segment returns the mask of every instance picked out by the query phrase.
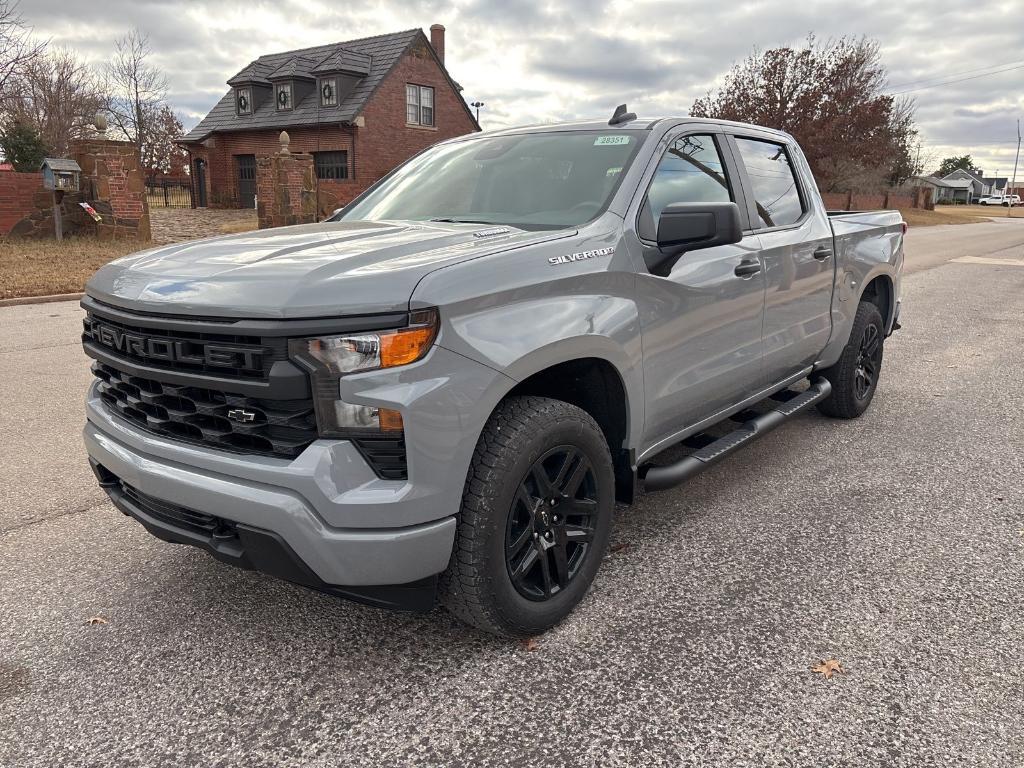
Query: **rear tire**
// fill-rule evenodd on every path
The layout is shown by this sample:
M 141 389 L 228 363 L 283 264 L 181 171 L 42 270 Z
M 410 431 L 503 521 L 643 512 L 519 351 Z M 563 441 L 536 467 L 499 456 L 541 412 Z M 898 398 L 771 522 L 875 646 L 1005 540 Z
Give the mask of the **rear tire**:
M 481 630 L 505 637 L 527 637 L 543 632 L 560 622 L 576 607 L 591 585 L 607 547 L 614 504 L 614 472 L 608 445 L 599 425 L 584 410 L 559 400 L 531 396 L 510 398 L 500 404 L 487 423 L 477 445 L 467 477 L 451 562 L 441 579 L 442 603 L 459 619 Z
M 830 417 L 850 419 L 860 416 L 869 406 L 876 391 L 882 366 L 884 339 L 884 322 L 876 305 L 862 301 L 858 306 L 849 340 L 836 364 L 819 372 L 832 386 L 832 395 L 817 406 L 820 412 Z

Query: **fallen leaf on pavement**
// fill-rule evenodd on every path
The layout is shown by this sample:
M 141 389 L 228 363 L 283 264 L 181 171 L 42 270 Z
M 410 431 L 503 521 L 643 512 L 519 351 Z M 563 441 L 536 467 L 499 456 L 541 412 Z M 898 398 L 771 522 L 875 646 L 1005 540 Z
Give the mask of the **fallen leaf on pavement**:
M 102 616 L 97 615 L 89 618 L 86 623 L 89 625 L 104 625 L 108 624 L 108 620 Z
M 609 551 L 613 554 L 621 551 L 629 547 L 628 543 L 619 542 L 611 545 Z
M 827 679 L 831 679 L 831 676 L 835 673 L 844 674 L 840 661 L 833 659 L 822 660 L 818 666 L 810 668 L 812 672 L 822 674 Z
M 536 638 L 530 637 L 521 641 L 521 645 L 523 649 L 528 652 L 533 652 L 539 648 L 539 643 Z

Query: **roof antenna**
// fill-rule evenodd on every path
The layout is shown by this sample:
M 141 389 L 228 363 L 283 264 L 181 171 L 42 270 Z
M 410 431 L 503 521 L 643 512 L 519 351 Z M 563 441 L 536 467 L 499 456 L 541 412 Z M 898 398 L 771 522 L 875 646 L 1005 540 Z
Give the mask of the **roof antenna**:
M 623 124 L 637 119 L 637 115 L 631 112 L 627 112 L 627 108 L 626 104 L 620 104 L 615 110 L 613 115 L 608 124 L 612 126 Z

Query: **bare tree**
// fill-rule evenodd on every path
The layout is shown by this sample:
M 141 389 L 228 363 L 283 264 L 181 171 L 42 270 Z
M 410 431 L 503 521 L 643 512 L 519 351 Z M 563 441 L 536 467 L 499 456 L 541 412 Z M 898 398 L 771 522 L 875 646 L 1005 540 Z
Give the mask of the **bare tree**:
M 9 97 L 12 80 L 22 74 L 26 66 L 41 55 L 46 46 L 46 42 L 36 42 L 31 36 L 31 29 L 27 26 L 18 10 L 18 3 L 12 0 L 0 0 L 0 103 Z
M 30 126 L 37 131 L 45 143 L 50 154 L 57 156 L 67 156 L 72 141 L 90 134 L 93 118 L 105 105 L 105 99 L 93 71 L 71 51 L 66 49 L 54 49 L 28 63 L 14 80 L 11 97 L 4 102 L 4 124 L 14 122 Z
M 822 191 L 877 188 L 915 173 L 916 163 L 910 152 L 917 133 L 913 123 L 914 103 L 909 100 L 899 100 L 885 93 L 887 78 L 876 41 L 847 38 L 822 43 L 810 36 L 803 48 L 780 48 L 754 53 L 732 68 L 718 92 L 697 100 L 690 111 L 693 116 L 714 117 L 761 124 L 789 132 L 800 142 Z
M 147 121 L 147 134 L 141 157 L 142 165 L 147 175 L 152 176 L 164 174 L 175 176 L 183 175 L 188 165 L 188 154 L 174 142 L 184 134 L 183 124 L 171 108 L 166 104 L 161 104 L 153 110 Z
M 113 128 L 128 141 L 137 145 L 142 153 L 150 126 L 149 121 L 165 98 L 168 86 L 166 78 L 160 70 L 149 62 L 152 53 L 147 36 L 133 29 L 129 34 L 117 41 L 115 54 L 105 69 L 106 80 L 105 89 L 108 94 L 106 107 Z

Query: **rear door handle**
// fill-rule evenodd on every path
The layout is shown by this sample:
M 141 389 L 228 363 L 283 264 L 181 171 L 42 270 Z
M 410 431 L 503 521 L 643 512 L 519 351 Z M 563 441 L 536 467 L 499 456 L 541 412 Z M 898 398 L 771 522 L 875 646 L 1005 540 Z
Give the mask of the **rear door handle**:
M 739 277 L 748 277 L 758 273 L 761 271 L 761 265 L 759 260 L 744 260 L 734 268 L 734 274 Z
M 833 248 L 826 246 L 820 246 L 812 253 L 815 260 L 823 261 L 829 258 L 833 255 Z

